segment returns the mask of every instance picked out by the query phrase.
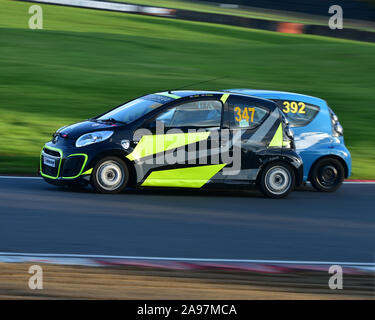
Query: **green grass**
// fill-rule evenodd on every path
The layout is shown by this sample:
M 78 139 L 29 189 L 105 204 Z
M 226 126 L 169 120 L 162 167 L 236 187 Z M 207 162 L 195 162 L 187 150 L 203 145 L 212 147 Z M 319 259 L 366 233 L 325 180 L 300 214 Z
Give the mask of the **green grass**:
M 28 9 L 31 4 L 0 0 L 0 172 L 34 172 L 41 147 L 60 126 L 87 118 L 102 112 L 111 107 L 139 95 L 185 85 L 197 81 L 224 76 L 225 78 L 206 85 L 201 89 L 216 89 L 236 87 L 243 87 L 293 91 L 317 96 L 326 99 L 338 115 L 344 127 L 346 143 L 353 155 L 353 178 L 375 178 L 375 120 L 374 101 L 375 73 L 375 44 L 300 35 L 289 35 L 216 25 L 64 7 L 43 5 L 44 13 L 44 30 L 28 30 Z

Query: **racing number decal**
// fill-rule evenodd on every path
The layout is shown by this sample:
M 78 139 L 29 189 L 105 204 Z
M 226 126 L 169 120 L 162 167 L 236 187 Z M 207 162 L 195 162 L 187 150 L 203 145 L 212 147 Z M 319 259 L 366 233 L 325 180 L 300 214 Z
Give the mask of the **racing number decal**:
M 237 122 L 241 122 L 242 120 L 246 120 L 248 123 L 250 118 L 250 122 L 253 122 L 254 120 L 255 107 L 245 107 L 243 111 L 242 111 L 240 107 L 236 107 L 235 106 L 234 111 L 236 114 L 235 119 Z M 251 116 L 249 116 L 249 112 L 251 112 Z
M 306 113 L 305 109 L 306 107 L 305 103 L 301 102 L 298 102 L 298 103 L 294 101 L 290 102 L 288 101 L 284 101 L 283 103 L 284 107 L 282 111 L 285 113 L 299 113 L 304 114 Z

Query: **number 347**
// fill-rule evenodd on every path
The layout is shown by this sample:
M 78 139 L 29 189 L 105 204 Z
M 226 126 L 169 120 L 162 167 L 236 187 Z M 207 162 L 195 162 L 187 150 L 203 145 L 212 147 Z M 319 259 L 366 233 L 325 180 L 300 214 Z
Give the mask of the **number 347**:
M 294 102 L 284 101 L 283 103 L 284 107 L 282 111 L 285 113 L 298 113 L 305 114 L 306 112 L 305 107 L 306 109 L 305 103 L 301 102 Z

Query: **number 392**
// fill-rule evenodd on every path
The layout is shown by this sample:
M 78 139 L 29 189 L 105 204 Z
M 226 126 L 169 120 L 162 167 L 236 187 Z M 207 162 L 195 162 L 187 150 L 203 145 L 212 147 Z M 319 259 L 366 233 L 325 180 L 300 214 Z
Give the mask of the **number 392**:
M 298 103 L 294 101 L 293 102 L 285 101 L 283 103 L 284 107 L 282 111 L 285 113 L 298 113 L 305 114 L 306 112 L 305 107 L 306 109 L 305 103 L 301 102 L 298 102 Z

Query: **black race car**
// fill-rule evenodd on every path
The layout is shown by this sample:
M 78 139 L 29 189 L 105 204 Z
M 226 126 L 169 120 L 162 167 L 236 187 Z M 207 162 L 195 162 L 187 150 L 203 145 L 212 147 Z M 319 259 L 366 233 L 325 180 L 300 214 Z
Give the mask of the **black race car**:
M 303 174 L 302 160 L 294 150 L 293 134 L 289 127 L 286 119 L 275 103 L 269 100 L 234 93 L 203 91 L 169 91 L 142 96 L 119 106 L 103 114 L 82 122 L 60 128 L 53 135 L 53 139 L 43 147 L 40 159 L 40 173 L 47 182 L 57 185 L 82 186 L 91 183 L 95 190 L 102 193 L 119 193 L 128 186 L 139 187 L 161 187 L 204 188 L 223 186 L 228 188 L 239 186 L 246 188 L 254 184 L 268 197 L 281 198 L 286 196 L 298 185 L 302 184 Z

